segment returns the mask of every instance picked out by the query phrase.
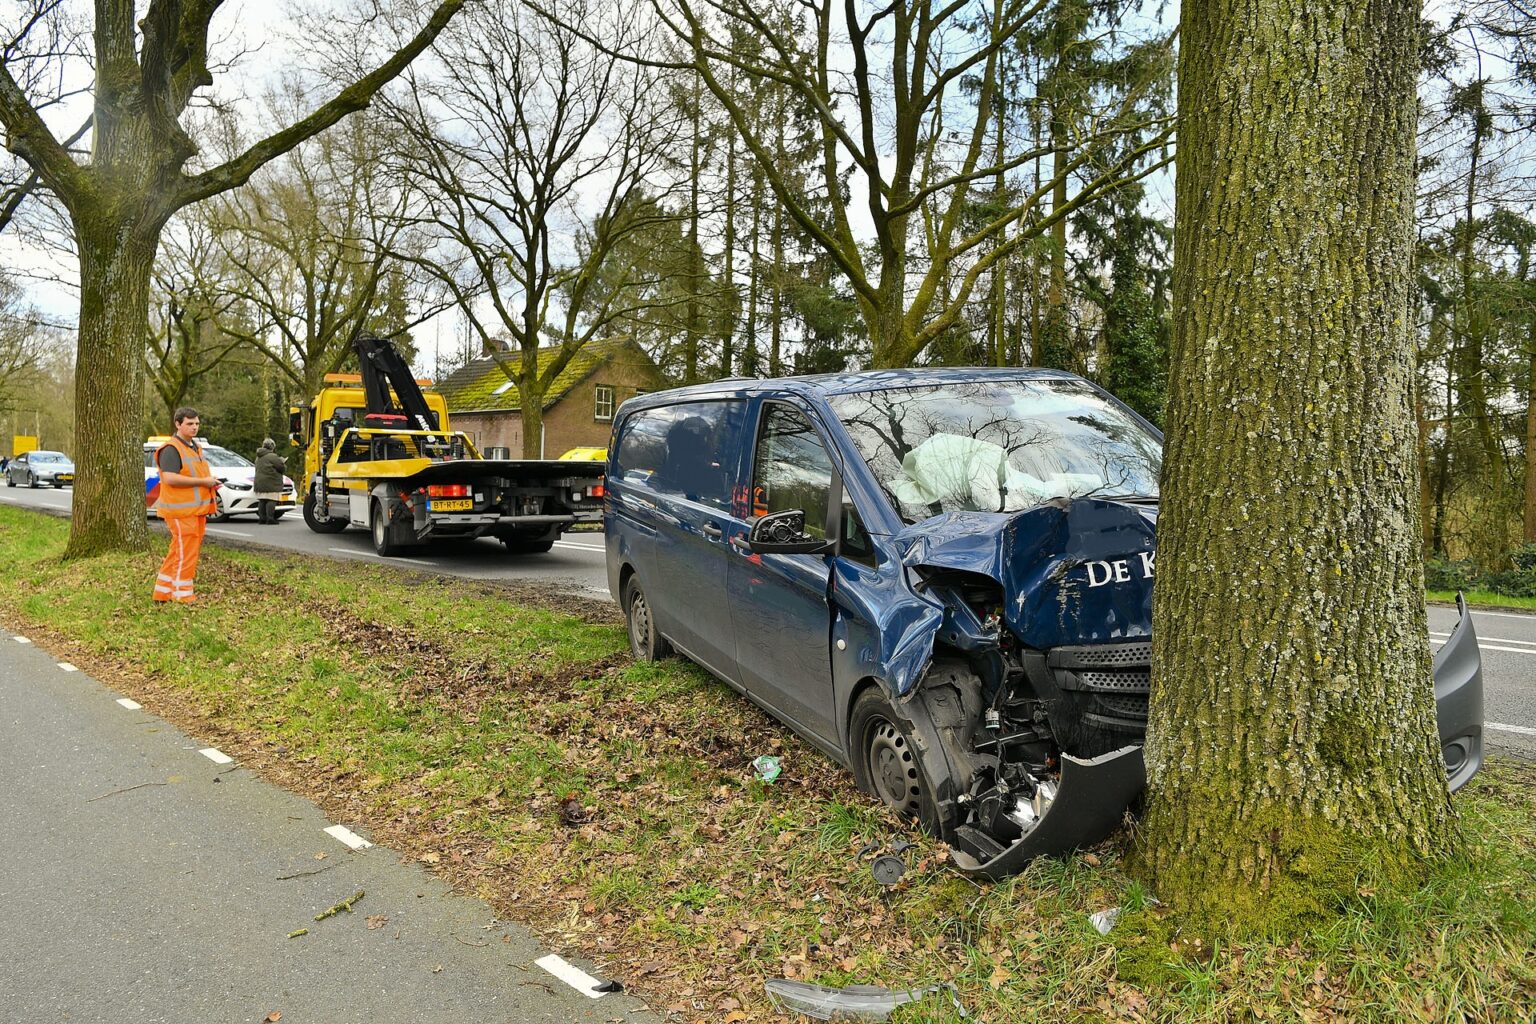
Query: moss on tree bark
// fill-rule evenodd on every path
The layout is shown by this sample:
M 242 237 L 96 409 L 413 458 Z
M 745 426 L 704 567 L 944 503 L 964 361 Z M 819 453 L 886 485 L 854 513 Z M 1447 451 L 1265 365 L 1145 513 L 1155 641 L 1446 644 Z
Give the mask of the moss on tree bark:
M 1186 3 L 1182 11 L 1174 337 L 1154 626 L 1153 695 L 1147 749 L 1149 801 L 1136 859 L 1157 893 L 1203 932 L 1284 933 L 1312 915 L 1328 915 L 1361 887 L 1410 881 L 1456 834 L 1437 743 L 1420 554 L 1410 309 L 1418 8 L 1411 0 L 1253 0 Z

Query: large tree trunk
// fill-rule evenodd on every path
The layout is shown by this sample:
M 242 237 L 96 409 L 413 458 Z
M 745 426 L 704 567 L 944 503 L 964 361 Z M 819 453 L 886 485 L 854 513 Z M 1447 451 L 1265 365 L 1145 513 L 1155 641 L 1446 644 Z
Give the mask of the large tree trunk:
M 1536 315 L 1533 315 L 1529 324 L 1527 340 L 1528 364 L 1527 400 L 1525 434 L 1525 456 L 1523 538 L 1526 544 L 1536 543 Z
M 142 439 L 138 432 L 144 388 L 144 333 L 148 320 L 148 294 L 158 236 L 125 224 L 108 223 L 76 223 L 80 266 L 81 298 L 75 387 L 76 399 L 75 461 L 95 471 L 77 475 L 66 558 L 87 557 L 109 551 L 146 549 L 148 536 L 143 512 Z
M 1185 5 L 1182 11 L 1174 349 L 1154 613 L 1154 676 L 1147 748 L 1149 803 L 1137 857 L 1157 894 L 1205 932 L 1282 932 L 1355 896 L 1358 885 L 1408 881 L 1455 836 L 1436 736 L 1419 540 L 1410 332 L 1417 5 L 1415 1 L 1278 0 L 1241 4 L 1227 0 Z

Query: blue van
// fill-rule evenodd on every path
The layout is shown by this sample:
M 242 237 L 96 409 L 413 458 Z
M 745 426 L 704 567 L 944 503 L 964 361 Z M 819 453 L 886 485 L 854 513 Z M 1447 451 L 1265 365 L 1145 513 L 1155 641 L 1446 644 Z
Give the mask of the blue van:
M 1063 372 L 1008 369 L 923 369 L 770 380 L 730 380 L 639 396 L 620 407 L 607 462 L 605 518 L 609 587 L 627 617 L 633 654 L 649 661 L 679 651 L 760 705 L 852 771 L 860 787 L 948 841 L 960 868 L 981 877 L 1002 878 L 1035 857 L 1098 842 L 1116 828 L 1145 785 L 1140 746 L 1147 722 L 1161 435 L 1150 423 L 1086 380 Z M 1482 765 L 1482 680 L 1476 638 L 1463 605 L 1461 622 L 1434 662 L 1441 740 L 1452 788 L 1462 786 Z

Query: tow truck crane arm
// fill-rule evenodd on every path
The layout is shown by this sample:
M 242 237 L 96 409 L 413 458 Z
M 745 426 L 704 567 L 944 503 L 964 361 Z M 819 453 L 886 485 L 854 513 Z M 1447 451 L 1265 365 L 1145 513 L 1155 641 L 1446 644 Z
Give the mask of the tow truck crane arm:
M 357 353 L 366 400 L 365 414 L 383 416 L 403 414 L 408 421 L 408 430 L 435 431 L 440 429 L 437 415 L 429 406 L 409 367 L 390 341 L 363 333 L 354 340 L 353 346 Z M 391 390 L 398 404 L 391 398 Z

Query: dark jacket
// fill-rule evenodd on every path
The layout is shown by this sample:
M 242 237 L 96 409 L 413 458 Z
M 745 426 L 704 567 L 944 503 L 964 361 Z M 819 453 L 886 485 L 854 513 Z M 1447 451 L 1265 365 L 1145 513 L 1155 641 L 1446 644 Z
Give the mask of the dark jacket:
M 259 454 L 255 462 L 254 489 L 255 493 L 272 493 L 284 491 L 283 475 L 286 460 L 274 451 L 266 451 Z

